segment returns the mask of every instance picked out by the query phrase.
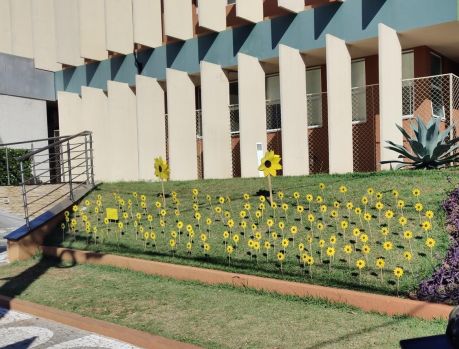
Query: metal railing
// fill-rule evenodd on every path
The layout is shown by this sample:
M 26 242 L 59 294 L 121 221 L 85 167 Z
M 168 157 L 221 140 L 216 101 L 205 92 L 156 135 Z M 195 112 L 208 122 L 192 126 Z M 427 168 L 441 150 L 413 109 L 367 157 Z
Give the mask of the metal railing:
M 32 152 L 58 139 L 60 137 L 50 137 L 52 138 L 33 139 L 35 140 L 27 141 L 13 142 L 0 144 L 0 155 L 4 157 L 0 159 L 4 164 L 5 173 L 4 178 L 0 178 L 0 186 L 5 185 L 9 186 L 14 185 L 19 185 L 20 179 L 17 175 L 17 171 L 16 167 L 18 166 L 16 159 L 18 150 L 24 152 L 22 153 Z M 30 157 L 31 168 L 36 170 L 35 162 L 41 162 L 39 158 L 45 158 L 54 154 L 42 154 Z
M 26 226 L 30 229 L 30 220 L 44 211 L 47 207 L 68 196 L 70 200 L 74 201 L 74 192 L 84 185 L 94 187 L 93 145 L 92 132 L 85 131 L 75 135 L 55 137 L 46 139 L 50 144 L 31 151 L 15 160 L 19 163 L 20 181 Z
M 403 117 L 409 119 L 418 116 L 425 120 L 432 116 L 441 118 L 447 124 L 453 123 L 455 116 L 455 110 L 458 110 L 459 104 L 459 77 L 453 74 L 439 75 L 402 80 L 402 103 Z

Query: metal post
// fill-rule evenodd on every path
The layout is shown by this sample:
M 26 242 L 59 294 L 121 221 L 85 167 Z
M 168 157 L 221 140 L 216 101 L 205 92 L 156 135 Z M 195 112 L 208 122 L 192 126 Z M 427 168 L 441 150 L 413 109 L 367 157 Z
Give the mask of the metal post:
M 28 209 L 27 194 L 25 185 L 24 172 L 23 165 L 23 161 L 21 161 L 20 164 L 21 180 L 21 184 L 23 200 L 24 214 L 27 228 L 30 230 L 30 225 Z
M 61 144 L 59 145 L 58 145 L 60 161 L 61 172 L 62 176 L 61 180 L 64 184 L 65 182 L 65 177 L 66 179 L 65 173 L 65 169 L 64 154 L 63 145 Z
M 33 183 L 36 184 L 37 184 L 36 170 L 34 156 L 32 156 L 31 159 L 31 163 L 33 175 Z M 34 147 L 33 141 L 31 144 L 31 151 L 33 151 L 34 150 L 33 145 Z
M 71 158 L 70 143 L 71 142 L 67 141 L 67 151 L 68 163 L 69 181 L 69 187 L 70 191 L 69 196 L 71 201 L 74 201 L 73 190 L 72 179 L 72 175 L 71 168 L 72 170 L 71 162 Z
M 9 164 L 8 153 L 8 149 L 9 148 L 5 147 L 6 166 L 7 176 L 7 185 L 9 186 L 11 185 L 10 174 Z
M 85 135 L 84 138 L 85 155 L 85 159 L 86 175 L 86 184 L 89 184 L 90 180 L 89 169 L 89 165 L 88 160 L 89 162 L 88 155 L 88 142 L 87 135 Z
M 90 158 L 90 163 L 91 179 L 91 183 L 94 188 L 95 184 L 94 175 L 94 171 L 93 152 L 93 143 L 92 132 L 90 132 L 89 135 L 89 144 L 90 148 L 89 152 Z

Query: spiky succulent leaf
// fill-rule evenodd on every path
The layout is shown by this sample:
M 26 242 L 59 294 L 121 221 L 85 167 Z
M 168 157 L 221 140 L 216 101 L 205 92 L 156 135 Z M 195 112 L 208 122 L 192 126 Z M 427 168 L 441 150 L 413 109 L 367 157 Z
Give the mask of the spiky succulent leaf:
M 398 160 L 382 161 L 381 164 L 394 163 L 400 164 L 397 168 L 410 167 L 424 169 L 431 169 L 445 166 L 451 163 L 459 160 L 459 154 L 453 154 L 458 148 L 459 137 L 448 140 L 446 139 L 454 128 L 454 124 L 442 131 L 440 129 L 441 122 L 440 118 L 432 117 L 426 125 L 418 116 L 411 124 L 411 128 L 415 136 L 411 136 L 407 130 L 400 126 L 396 125 L 411 148 L 411 152 L 403 146 L 394 143 L 390 141 L 385 142 L 389 145 L 385 147 L 399 154 L 398 158 L 405 159 L 402 161 Z

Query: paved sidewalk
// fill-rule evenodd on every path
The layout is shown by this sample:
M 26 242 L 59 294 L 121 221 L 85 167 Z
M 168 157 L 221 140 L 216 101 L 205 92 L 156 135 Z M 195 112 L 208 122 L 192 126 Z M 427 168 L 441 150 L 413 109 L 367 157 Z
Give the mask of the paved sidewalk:
M 0 307 L 0 348 L 7 349 L 26 349 L 30 348 L 45 349 L 96 348 L 119 349 L 137 349 L 137 347 L 112 339 L 104 337 L 54 322 L 23 313 L 7 310 Z
M 20 216 L 15 214 L 9 213 L 0 209 L 0 265 L 4 264 L 8 262 L 7 257 L 6 245 L 6 241 L 4 238 L 8 233 L 24 225 L 24 219 Z

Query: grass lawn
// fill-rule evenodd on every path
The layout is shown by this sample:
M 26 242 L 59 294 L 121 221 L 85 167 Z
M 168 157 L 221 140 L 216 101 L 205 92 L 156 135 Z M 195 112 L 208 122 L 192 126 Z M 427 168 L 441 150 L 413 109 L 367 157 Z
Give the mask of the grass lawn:
M 110 267 L 89 265 L 60 265 L 55 261 L 34 259 L 26 262 L 18 262 L 0 268 L 0 294 L 7 295 L 133 328 L 170 338 L 200 345 L 206 348 L 361 348 L 398 348 L 398 342 L 402 339 L 445 333 L 446 321 L 427 321 L 404 317 L 390 317 L 372 313 L 365 313 L 352 307 L 311 299 L 283 296 L 225 286 L 209 286 L 198 283 L 162 278 Z
M 78 213 L 72 212 L 65 228 L 65 240 L 62 242 L 62 231 L 58 231 L 49 243 L 73 248 L 126 255 L 143 258 L 205 267 L 387 294 L 406 294 L 416 289 L 420 281 L 431 274 L 433 270 L 443 259 L 448 243 L 448 237 L 444 227 L 444 214 L 440 204 L 454 187 L 450 180 L 457 175 L 457 170 L 434 171 L 400 171 L 365 174 L 341 175 L 318 175 L 303 177 L 277 177 L 273 179 L 274 197 L 278 208 L 272 209 L 267 200 L 260 206 L 260 195 L 268 186 L 265 178 L 171 182 L 165 183 L 166 193 L 177 192 L 176 200 L 168 196 L 164 213 L 156 205 L 161 202 L 161 183 L 129 182 L 104 184 L 88 196 L 88 206 L 81 202 Z M 103 223 L 107 208 L 117 208 L 122 228 L 115 222 Z M 396 267 L 401 267 L 405 273 L 399 280 L 393 275 Z M 419 197 L 412 194 L 415 188 L 421 190 Z M 428 210 L 433 212 L 432 220 L 425 215 Z M 412 231 L 412 236 L 407 239 L 403 232 Z M 197 189 L 199 194 L 193 199 L 192 189 Z M 183 227 L 177 228 L 178 221 L 183 222 Z M 347 188 L 346 192 L 339 191 L 343 185 Z M 282 210 L 282 204 L 287 204 L 287 211 Z M 308 194 L 312 194 L 313 200 L 308 202 Z M 325 184 L 325 189 L 320 189 L 319 183 Z M 98 215 L 95 209 L 99 197 Z M 187 231 L 187 224 L 191 226 L 192 232 Z M 249 199 L 243 197 L 243 193 L 249 194 Z M 210 225 L 205 224 L 208 217 L 211 221 Z M 428 247 L 428 238 L 434 246 Z M 398 192 L 398 198 L 393 195 L 394 190 Z M 230 232 L 225 238 L 224 231 Z M 240 239 L 236 244 L 235 235 Z M 75 226 L 70 225 L 75 218 Z

